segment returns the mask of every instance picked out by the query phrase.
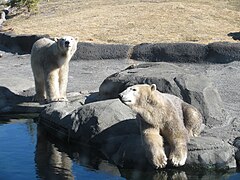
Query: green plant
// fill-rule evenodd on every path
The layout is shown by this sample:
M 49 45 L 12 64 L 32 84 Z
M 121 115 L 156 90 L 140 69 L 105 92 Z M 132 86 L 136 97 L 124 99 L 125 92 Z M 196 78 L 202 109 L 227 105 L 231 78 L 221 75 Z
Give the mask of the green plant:
M 27 8 L 27 11 L 30 12 L 36 12 L 38 9 L 38 3 L 41 1 L 39 0 L 11 0 L 9 3 L 10 6 L 13 7 L 17 7 L 21 9 L 23 8 Z

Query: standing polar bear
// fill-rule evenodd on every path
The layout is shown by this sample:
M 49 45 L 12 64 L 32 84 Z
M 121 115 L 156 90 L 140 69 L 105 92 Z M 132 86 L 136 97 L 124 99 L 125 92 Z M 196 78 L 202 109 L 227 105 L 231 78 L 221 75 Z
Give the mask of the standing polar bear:
M 55 39 L 54 41 L 50 39 L 46 38 L 42 38 L 36 41 L 33 45 L 31 52 L 31 65 L 34 77 L 36 93 L 33 100 L 41 102 L 47 98 L 47 102 L 60 101 L 67 101 L 66 92 L 68 80 L 69 62 L 75 52 L 77 48 L 77 40 L 70 36 L 65 36 Z
M 169 159 L 173 166 L 181 166 L 185 164 L 187 157 L 187 142 L 189 141 L 189 137 L 196 136 L 200 134 L 202 122 L 202 117 L 200 113 L 196 108 L 177 97 L 166 93 L 162 93 L 157 90 L 155 84 L 150 85 L 144 84 L 139 84 L 127 88 L 126 90 L 119 94 L 119 97 L 122 102 L 128 106 L 138 114 L 141 118 L 141 132 L 142 136 L 147 159 L 155 168 L 164 168 L 167 164 L 167 160 Z M 163 137 L 169 143 L 170 147 L 170 154 L 168 158 L 165 153 L 163 143 L 164 142 Z

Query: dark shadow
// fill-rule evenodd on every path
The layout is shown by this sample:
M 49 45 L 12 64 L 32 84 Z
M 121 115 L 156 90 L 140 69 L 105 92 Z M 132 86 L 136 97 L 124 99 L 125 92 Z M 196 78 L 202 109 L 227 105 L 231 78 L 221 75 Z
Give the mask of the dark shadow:
M 44 107 L 38 104 L 39 103 L 32 102 L 33 96 L 18 95 L 13 92 L 9 89 L 5 87 L 1 86 L 0 87 L 0 114 L 1 120 L 8 120 L 12 118 L 13 117 L 17 119 L 20 119 L 24 116 L 21 114 L 28 114 L 28 117 L 31 117 L 31 114 L 40 113 L 43 109 Z
M 240 32 L 229 32 L 231 33 L 227 34 L 228 36 L 232 37 L 233 40 L 240 40 Z
M 84 103 L 85 104 L 86 104 L 99 101 L 101 100 L 100 97 L 99 92 L 93 92 L 95 93 L 90 93 L 90 95 L 86 97 L 86 99 Z

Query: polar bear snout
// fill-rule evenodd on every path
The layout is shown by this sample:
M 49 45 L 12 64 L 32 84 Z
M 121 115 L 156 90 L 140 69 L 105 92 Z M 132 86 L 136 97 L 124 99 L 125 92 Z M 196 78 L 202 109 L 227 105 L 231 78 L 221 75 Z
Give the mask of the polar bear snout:
M 65 41 L 65 47 L 69 47 L 70 46 L 70 42 L 69 41 Z
M 133 102 L 132 98 L 128 96 L 130 95 L 126 94 L 126 91 L 123 92 L 118 95 L 118 99 L 119 98 L 121 102 L 127 105 L 131 105 Z

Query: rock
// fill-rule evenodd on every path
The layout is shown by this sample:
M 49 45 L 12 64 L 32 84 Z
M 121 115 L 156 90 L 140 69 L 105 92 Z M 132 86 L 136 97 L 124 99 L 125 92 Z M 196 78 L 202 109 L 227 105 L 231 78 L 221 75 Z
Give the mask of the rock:
M 100 150 L 109 161 L 120 167 L 126 168 L 149 169 L 153 169 L 146 159 L 138 124 L 138 122 L 136 115 L 131 109 L 126 106 L 117 99 L 110 100 L 102 101 L 87 104 L 77 107 L 77 104 L 74 105 L 70 103 L 54 103 L 48 106 L 41 114 L 39 123 L 44 125 L 46 127 L 52 127 L 48 130 L 60 139 L 65 140 L 72 141 L 79 144 L 88 144 Z M 205 136 L 192 139 L 191 140 L 188 145 L 188 156 L 185 168 L 186 167 L 195 168 L 205 168 L 224 169 L 236 167 L 236 162 L 234 158 L 234 147 L 225 142 L 220 139 L 203 135 Z M 168 155 L 169 153 L 169 146 L 165 142 L 165 148 Z
M 6 49 L 4 50 L 9 51 L 13 53 L 24 54 L 29 54 L 31 53 L 31 49 L 34 42 L 41 38 L 46 37 L 50 37 L 47 35 L 40 35 L 42 36 L 34 35 L 24 35 L 18 36 L 11 34 L 0 33 L 0 40 L 1 48 Z
M 95 144 L 102 143 L 109 138 L 114 134 L 123 135 L 128 134 L 139 130 L 136 127 L 136 122 L 130 120 L 135 118 L 135 114 L 127 107 L 118 100 L 111 100 L 99 102 L 90 103 L 83 106 L 77 107 L 73 105 L 64 103 L 54 103 L 46 108 L 40 115 L 40 123 L 47 123 L 52 124 L 57 127 L 60 126 L 65 129 L 66 136 L 71 136 L 72 139 L 83 143 L 90 143 L 90 138 Z M 107 129 L 112 126 L 114 127 L 109 130 Z M 118 108 L 115 107 L 119 107 L 121 110 L 120 112 Z M 100 131 L 103 134 L 99 135 Z M 123 121 L 127 119 L 129 121 Z M 121 131 L 118 129 L 122 129 Z
M 5 87 L 0 86 L 0 113 L 5 114 L 16 114 L 21 113 L 19 114 L 28 113 L 39 113 L 43 110 L 43 106 L 38 104 L 39 103 L 32 102 L 32 96 L 27 96 L 19 94 L 16 94 L 7 88 Z
M 133 59 L 141 61 L 160 62 L 183 62 L 181 63 L 188 62 L 195 62 L 199 63 L 204 61 L 207 54 L 207 48 L 205 45 L 192 43 L 164 43 L 152 44 L 147 43 L 143 44 L 137 45 L 133 47 L 132 53 L 130 58 Z
M 179 66 L 167 63 L 149 63 L 145 64 L 141 64 L 136 66 L 132 69 L 128 69 L 112 75 L 105 79 L 101 85 L 100 84 L 99 92 L 103 99 L 116 98 L 118 94 L 128 87 L 134 84 L 144 84 L 142 83 L 152 84 L 152 83 L 156 84 L 159 91 L 166 93 L 174 94 L 190 104 L 191 104 L 198 108 L 203 115 L 205 120 L 204 122 L 206 126 L 210 128 L 218 126 L 220 127 L 226 124 L 227 115 L 228 115 L 225 111 L 221 98 L 216 88 L 211 80 L 206 75 L 202 74 L 196 74 L 194 71 L 192 72 L 187 71 Z
M 234 140 L 234 144 L 233 144 L 236 148 L 236 152 L 235 156 L 237 163 L 238 166 L 240 166 L 240 137 L 238 137 Z
M 235 61 L 239 61 L 240 57 L 239 50 L 240 52 L 240 43 L 236 43 L 220 42 L 215 42 L 217 43 L 212 43 L 208 44 L 208 54 L 206 58 L 206 61 L 214 63 L 227 63 Z
M 211 43 L 207 45 L 191 43 L 165 43 L 151 44 L 147 43 L 134 46 L 130 58 L 140 61 L 157 62 L 171 62 L 192 63 L 204 63 L 208 62 L 215 63 L 227 63 L 235 61 L 239 61 L 240 53 L 239 55 L 240 47 L 240 43 L 217 42 L 215 43 Z
M 122 44 L 104 44 L 86 43 L 78 43 L 78 47 L 77 50 L 72 59 L 75 60 L 92 60 L 111 59 L 118 59 L 127 58 L 128 54 L 128 52 L 131 46 Z
M 219 139 L 211 137 L 199 137 L 191 139 L 191 140 L 188 145 L 188 157 L 186 162 L 186 166 L 190 166 L 191 167 L 195 166 L 195 168 L 199 167 L 209 169 L 207 168 L 222 169 L 230 169 L 236 167 L 236 162 L 234 152 L 234 147 L 227 143 Z

